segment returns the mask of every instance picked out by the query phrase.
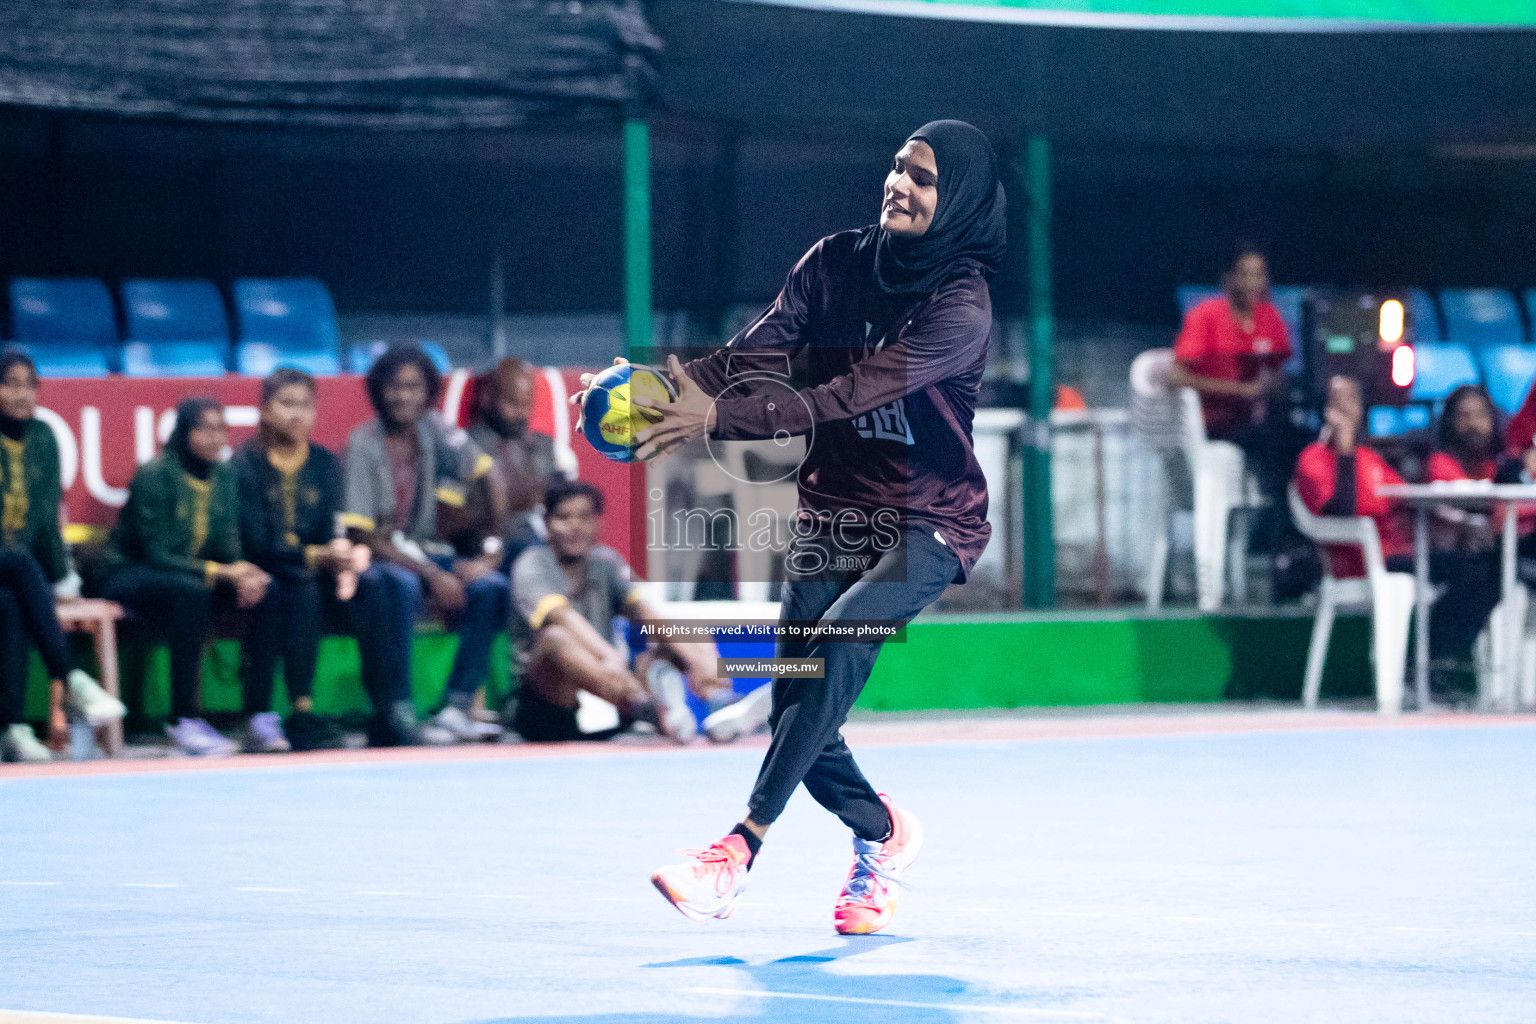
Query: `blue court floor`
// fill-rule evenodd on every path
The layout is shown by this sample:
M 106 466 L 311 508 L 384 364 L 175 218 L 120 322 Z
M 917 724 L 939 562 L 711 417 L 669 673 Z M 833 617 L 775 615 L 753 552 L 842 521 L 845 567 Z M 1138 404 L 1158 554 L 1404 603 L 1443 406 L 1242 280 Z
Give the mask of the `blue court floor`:
M 1450 723 L 1439 726 L 868 746 L 859 754 L 869 776 L 924 820 L 929 838 L 893 926 L 882 936 L 841 940 L 831 929 L 831 906 L 849 864 L 848 836 L 801 792 L 771 835 L 736 917 L 708 925 L 686 921 L 652 891 L 646 877 L 679 847 L 707 845 L 735 822 L 761 753 L 755 748 L 585 751 L 540 758 L 324 764 L 53 777 L 0 773 L 0 1009 L 211 1024 L 541 1022 L 616 1024 L 716 1020 L 783 1021 L 1490 1022 L 1536 1021 L 1536 725 Z M 0 1022 L 53 1019 L 0 1011 Z

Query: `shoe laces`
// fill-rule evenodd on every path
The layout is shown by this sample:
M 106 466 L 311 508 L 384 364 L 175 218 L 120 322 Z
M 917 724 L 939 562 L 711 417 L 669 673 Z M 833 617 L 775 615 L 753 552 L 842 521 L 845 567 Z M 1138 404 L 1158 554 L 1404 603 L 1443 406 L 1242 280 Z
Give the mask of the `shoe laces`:
M 696 878 L 710 872 L 717 874 L 717 890 L 724 892 L 733 881 L 736 870 L 746 864 L 745 860 L 733 849 L 722 842 L 716 842 L 707 848 L 680 850 L 681 854 L 695 861 L 694 870 Z
M 844 888 L 840 905 L 869 902 L 875 893 L 877 879 L 905 889 L 907 885 L 896 875 L 887 870 L 882 861 L 883 843 L 870 850 L 861 850 L 856 848 L 854 866 L 850 877 Z

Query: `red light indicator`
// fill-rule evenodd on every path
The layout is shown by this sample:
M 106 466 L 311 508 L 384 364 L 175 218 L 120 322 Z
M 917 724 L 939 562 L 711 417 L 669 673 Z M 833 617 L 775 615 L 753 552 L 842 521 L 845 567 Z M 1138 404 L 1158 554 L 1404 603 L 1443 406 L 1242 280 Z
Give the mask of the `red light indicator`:
M 1392 352 L 1391 371 L 1391 378 L 1394 385 L 1404 388 L 1411 386 L 1415 378 L 1415 354 L 1413 348 L 1408 345 L 1401 345 Z

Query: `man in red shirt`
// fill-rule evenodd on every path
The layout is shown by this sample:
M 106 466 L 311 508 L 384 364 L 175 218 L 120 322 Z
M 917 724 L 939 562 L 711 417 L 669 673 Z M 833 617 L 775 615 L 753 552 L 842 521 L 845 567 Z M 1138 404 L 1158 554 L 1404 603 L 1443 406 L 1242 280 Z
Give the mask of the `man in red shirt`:
M 1228 440 L 1244 445 L 1258 425 L 1266 423 L 1270 396 L 1284 383 L 1280 370 L 1292 351 L 1285 323 L 1268 297 L 1269 282 L 1266 257 L 1253 246 L 1239 243 L 1223 277 L 1225 295 L 1204 300 L 1188 312 L 1175 345 L 1175 363 L 1168 377 L 1172 386 L 1193 388 L 1200 394 L 1207 434 L 1212 440 Z
M 1192 388 L 1199 392 L 1208 439 L 1234 442 L 1244 451 L 1246 471 L 1253 475 L 1268 503 L 1253 526 L 1254 549 L 1275 555 L 1282 548 L 1280 535 L 1289 523 L 1283 514 L 1285 475 L 1302 441 L 1288 438 L 1283 416 L 1273 414 L 1284 382 L 1281 368 L 1292 352 L 1285 323 L 1268 297 L 1269 279 L 1266 256 L 1250 243 L 1235 244 L 1223 275 L 1224 295 L 1205 300 L 1188 311 L 1175 344 L 1175 360 L 1167 377 L 1171 386 Z M 1288 590 L 1278 575 L 1274 582 L 1277 594 Z

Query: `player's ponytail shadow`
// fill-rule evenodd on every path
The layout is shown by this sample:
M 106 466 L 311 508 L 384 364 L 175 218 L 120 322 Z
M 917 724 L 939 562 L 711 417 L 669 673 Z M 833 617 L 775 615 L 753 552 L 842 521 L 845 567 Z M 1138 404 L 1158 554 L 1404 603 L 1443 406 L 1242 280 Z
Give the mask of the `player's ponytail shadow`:
M 684 1021 L 837 1022 L 841 1024 L 942 1024 L 975 1016 L 968 1008 L 978 1006 L 1046 1009 L 1061 1006 L 1062 993 L 990 993 L 953 977 L 919 974 L 878 975 L 830 972 L 825 966 L 840 959 L 913 940 L 897 936 L 846 937 L 837 946 L 755 964 L 727 954 L 645 964 L 644 968 L 677 971 L 677 985 L 648 987 L 642 997 L 648 1002 L 670 989 L 675 995 L 674 1005 L 698 1008 L 692 1012 L 651 1012 L 582 1014 L 500 1018 L 474 1024 L 673 1024 Z M 730 977 L 716 971 L 700 973 L 703 968 L 731 968 Z M 1067 1010 L 1063 1017 L 1079 1016 Z

